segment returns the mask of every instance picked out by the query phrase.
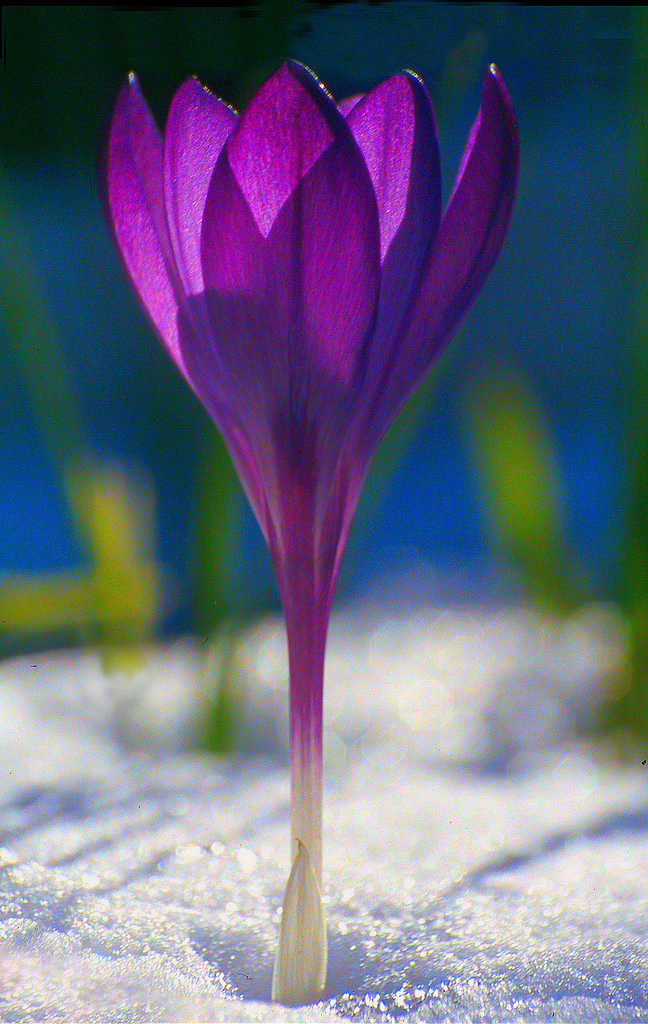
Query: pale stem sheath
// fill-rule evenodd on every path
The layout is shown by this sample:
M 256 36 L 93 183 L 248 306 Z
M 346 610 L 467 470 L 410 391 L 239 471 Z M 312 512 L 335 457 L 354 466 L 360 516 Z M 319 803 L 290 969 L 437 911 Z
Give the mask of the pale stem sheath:
M 298 849 L 288 881 L 283 905 L 279 944 L 275 960 L 272 985 L 272 1000 L 291 1005 L 304 1005 L 319 1000 L 325 988 L 327 969 L 327 937 L 321 895 L 310 861 L 306 847 L 298 840 Z

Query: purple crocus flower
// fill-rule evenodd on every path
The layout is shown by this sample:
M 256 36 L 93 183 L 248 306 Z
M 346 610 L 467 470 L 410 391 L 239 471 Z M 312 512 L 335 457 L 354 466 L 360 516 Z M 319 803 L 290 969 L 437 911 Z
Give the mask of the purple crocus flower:
M 384 81 L 365 96 L 337 104 L 307 68 L 289 61 L 257 91 L 240 117 L 192 78 L 180 86 L 172 101 L 163 138 L 131 74 L 123 84 L 110 122 L 99 174 L 106 217 L 137 296 L 169 353 L 220 429 L 270 550 L 285 615 L 289 654 L 293 870 L 287 891 L 274 995 L 292 1003 L 318 997 L 325 977 L 326 946 L 321 903 L 322 686 L 326 634 L 335 583 L 359 493 L 373 453 L 394 417 L 423 380 L 475 298 L 501 249 L 512 211 L 518 174 L 518 135 L 514 113 L 503 81 L 493 65 L 485 75 L 480 112 L 471 131 L 452 195 L 442 219 L 438 148 L 432 106 L 421 80 L 408 71 Z

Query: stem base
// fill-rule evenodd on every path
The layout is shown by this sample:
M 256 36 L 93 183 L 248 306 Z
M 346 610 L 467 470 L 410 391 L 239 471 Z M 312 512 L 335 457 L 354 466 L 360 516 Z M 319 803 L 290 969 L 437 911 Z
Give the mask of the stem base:
M 298 839 L 297 852 L 287 884 L 284 898 L 280 930 L 279 944 L 275 960 L 272 984 L 272 1001 L 297 1006 L 316 1002 L 321 998 L 326 982 L 328 953 L 326 928 L 321 893 L 306 846 Z

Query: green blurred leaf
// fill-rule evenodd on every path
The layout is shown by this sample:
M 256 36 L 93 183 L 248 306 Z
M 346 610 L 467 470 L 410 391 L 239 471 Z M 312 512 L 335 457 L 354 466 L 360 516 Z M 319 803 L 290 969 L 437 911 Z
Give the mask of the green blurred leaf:
M 160 614 L 160 571 L 153 561 L 154 499 L 151 488 L 138 487 L 118 468 L 97 470 L 90 454 L 70 379 L 42 295 L 32 272 L 20 220 L 10 199 L 8 185 L 0 169 L 0 307 L 9 340 L 71 512 L 76 534 L 90 567 L 86 570 L 31 579 L 20 576 L 0 580 L 0 626 L 6 647 L 9 639 L 72 636 L 80 643 L 99 643 L 105 646 L 106 662 L 127 668 L 139 660 L 135 648 L 151 639 Z
M 41 291 L 32 270 L 21 223 L 10 197 L 6 176 L 0 167 L 0 299 L 0 314 L 3 318 L 7 337 L 22 375 L 33 408 L 44 434 L 50 454 L 65 486 L 67 468 L 76 474 L 83 471 L 88 478 L 91 474 L 90 458 L 79 413 L 61 353 Z M 68 497 L 74 514 L 76 494 L 70 493 Z
M 629 207 L 629 225 L 635 257 L 634 314 L 630 332 L 629 359 L 626 383 L 627 419 L 627 463 L 629 472 L 626 529 L 621 556 L 620 573 L 621 600 L 628 619 L 630 631 L 630 662 L 629 685 L 620 698 L 611 700 L 604 715 L 603 726 L 613 731 L 628 731 L 648 736 L 648 8 L 639 5 L 635 10 L 635 51 L 630 80 L 630 104 L 635 156 L 635 179 Z
M 210 427 L 209 438 L 206 447 L 202 481 L 199 486 L 196 504 L 192 555 L 193 563 L 193 589 L 197 636 L 206 644 L 222 622 L 240 609 L 233 609 L 234 595 L 230 580 L 235 570 L 234 560 L 236 552 L 240 551 L 241 517 L 243 494 L 227 449 L 218 431 Z
M 466 396 L 464 413 L 467 436 L 477 470 L 483 504 L 494 540 L 501 552 L 511 560 L 529 587 L 532 599 L 564 612 L 572 611 L 580 601 L 565 554 L 563 503 L 556 461 L 545 418 L 539 406 L 521 382 L 503 374 L 481 384 Z
M 482 72 L 486 53 L 487 39 L 483 29 L 474 29 L 465 35 L 458 44 L 447 53 L 444 62 L 442 73 L 434 95 L 434 107 L 436 116 L 449 109 L 456 100 L 464 95 Z
M 235 747 L 237 711 L 239 700 L 239 667 L 236 655 L 242 626 L 238 620 L 230 619 L 222 622 L 210 641 L 202 646 L 201 670 L 203 701 L 203 711 L 196 726 L 194 748 L 216 754 L 230 754 Z

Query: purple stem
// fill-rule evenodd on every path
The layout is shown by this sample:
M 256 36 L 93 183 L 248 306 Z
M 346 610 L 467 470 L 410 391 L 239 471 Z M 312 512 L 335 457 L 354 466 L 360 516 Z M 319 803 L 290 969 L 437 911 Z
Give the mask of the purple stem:
M 324 658 L 332 588 L 319 589 L 312 556 L 290 559 L 290 566 L 283 565 L 280 589 L 285 618 L 289 659 L 290 689 L 291 813 L 291 863 L 297 855 L 299 840 L 306 847 L 320 890 L 322 881 L 322 722 Z

